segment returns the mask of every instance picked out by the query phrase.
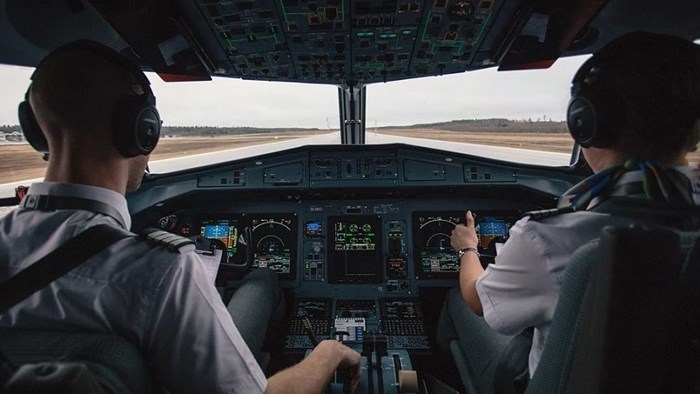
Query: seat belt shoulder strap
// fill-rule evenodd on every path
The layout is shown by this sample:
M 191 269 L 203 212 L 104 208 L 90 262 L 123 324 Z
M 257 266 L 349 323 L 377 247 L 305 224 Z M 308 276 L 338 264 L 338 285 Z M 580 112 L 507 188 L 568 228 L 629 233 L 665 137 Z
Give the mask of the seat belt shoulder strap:
M 118 241 L 136 235 L 125 230 L 106 224 L 102 224 L 87 229 L 15 275 L 0 284 L 0 313 L 4 313 L 10 308 L 22 301 L 72 270 L 96 254 Z

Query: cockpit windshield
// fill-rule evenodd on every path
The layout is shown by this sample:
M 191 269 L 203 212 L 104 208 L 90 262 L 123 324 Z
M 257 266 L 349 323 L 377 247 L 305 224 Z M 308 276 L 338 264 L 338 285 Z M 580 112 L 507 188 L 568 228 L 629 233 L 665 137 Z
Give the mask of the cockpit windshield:
M 494 69 L 367 85 L 366 123 L 366 144 L 403 143 L 519 163 L 555 166 L 570 164 L 573 145 L 563 119 L 568 98 L 569 81 L 574 71 L 586 57 L 562 58 L 549 70 L 506 72 L 498 72 Z M 163 122 L 161 139 L 151 158 L 150 170 L 154 173 L 165 173 L 283 150 L 293 147 L 312 144 L 339 144 L 341 140 L 339 131 L 338 88 L 332 85 L 256 81 L 221 78 L 199 82 L 165 83 L 155 73 L 148 73 Z M 23 181 L 41 177 L 47 164 L 26 142 L 20 131 L 14 110 L 27 89 L 32 68 L 2 65 L 0 79 L 5 86 L 0 115 L 0 184 Z
M 550 69 L 500 72 L 493 68 L 463 73 L 371 84 L 367 85 L 365 129 L 365 144 L 401 143 L 523 164 L 550 166 L 567 166 L 576 160 L 575 150 L 566 125 L 565 116 L 572 74 L 589 55 L 558 59 Z M 164 121 L 160 141 L 150 160 L 150 172 L 167 173 L 274 152 L 305 145 L 341 143 L 337 86 L 329 85 L 216 78 L 212 81 L 165 83 L 155 73 L 147 73 L 157 99 L 157 106 Z M 22 99 L 30 80 L 31 68 L 1 65 L 0 80 L 5 87 L 0 114 L 0 185 L 41 178 L 47 164 L 25 141 L 17 123 L 15 107 Z M 700 161 L 700 154 L 692 153 L 689 160 Z

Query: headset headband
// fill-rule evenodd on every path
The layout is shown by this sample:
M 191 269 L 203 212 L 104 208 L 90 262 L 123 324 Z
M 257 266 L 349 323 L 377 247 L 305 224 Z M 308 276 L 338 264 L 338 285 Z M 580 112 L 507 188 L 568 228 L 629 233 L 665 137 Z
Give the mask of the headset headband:
M 112 116 L 112 129 L 114 145 L 119 152 L 125 157 L 131 157 L 150 154 L 157 144 L 160 134 L 161 119 L 156 108 L 156 99 L 150 87 L 150 82 L 138 65 L 132 60 L 116 52 L 112 48 L 96 42 L 87 40 L 79 40 L 64 45 L 57 48 L 40 61 L 36 68 L 35 73 L 48 61 L 63 53 L 71 51 L 91 51 L 130 74 L 140 86 L 143 94 L 125 96 L 118 102 Z M 27 140 L 34 149 L 45 154 L 44 159 L 48 157 L 48 142 L 37 122 L 29 101 L 31 83 L 25 94 L 25 100 L 18 105 L 18 116 L 22 130 Z
M 150 104 L 155 106 L 155 97 L 150 87 L 150 82 L 141 69 L 133 60 L 117 52 L 110 47 L 100 43 L 90 40 L 79 40 L 70 42 L 59 47 L 54 50 L 42 59 L 36 67 L 30 78 L 32 81 L 35 74 L 45 62 L 65 52 L 76 50 L 92 50 L 104 56 L 109 61 L 121 67 L 131 75 L 136 78 L 144 93 L 148 98 Z M 29 88 L 24 97 L 28 100 Z

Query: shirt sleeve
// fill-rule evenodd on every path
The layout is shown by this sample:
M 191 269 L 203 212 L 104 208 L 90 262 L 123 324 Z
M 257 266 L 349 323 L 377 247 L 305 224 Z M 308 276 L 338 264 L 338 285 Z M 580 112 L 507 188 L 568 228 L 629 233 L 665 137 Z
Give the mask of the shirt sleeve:
M 514 335 L 531 326 L 535 326 L 550 319 L 557 298 L 558 288 L 556 281 L 552 280 L 548 266 L 548 257 L 545 246 L 537 231 L 537 222 L 531 222 L 527 217 L 517 222 L 510 230 L 510 237 L 496 258 L 495 263 L 488 266 L 483 274 L 477 279 L 476 288 L 482 304 L 485 321 L 496 331 L 506 335 Z
M 241 336 L 213 284 L 208 281 L 206 273 L 198 257 L 193 252 L 178 256 L 164 276 L 155 296 L 154 303 L 144 338 L 157 380 L 168 392 L 212 392 L 261 393 L 266 389 L 267 380 Z

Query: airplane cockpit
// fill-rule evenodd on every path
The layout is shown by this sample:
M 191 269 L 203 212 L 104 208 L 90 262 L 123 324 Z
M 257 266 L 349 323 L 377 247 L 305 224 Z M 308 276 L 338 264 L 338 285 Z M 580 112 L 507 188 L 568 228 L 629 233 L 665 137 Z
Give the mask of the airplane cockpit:
M 332 144 L 322 138 L 301 147 L 281 144 L 277 150 L 251 149 L 238 157 L 234 151 L 210 160 L 153 163 L 138 190 L 127 195 L 134 233 L 150 227 L 185 237 L 201 237 L 208 241 L 198 252 L 208 262 L 211 279 L 225 301 L 245 273 L 264 267 L 276 272 L 288 305 L 284 323 L 269 330 L 265 348 L 272 356 L 268 373 L 280 370 L 302 359 L 317 340 L 335 338 L 362 352 L 371 340 L 376 354 L 365 358 L 359 392 L 456 392 L 465 390 L 452 358 L 436 349 L 436 323 L 447 291 L 459 285 L 459 260 L 449 240 L 453 227 L 464 222 L 467 209 L 475 215 L 481 263 L 492 264 L 509 235 L 510 227 L 527 212 L 556 208 L 559 196 L 591 173 L 577 145 L 549 164 L 550 154 L 534 153 L 535 161 L 520 163 L 517 151 L 500 151 L 492 156 L 480 147 L 456 150 L 448 143 L 430 144 L 420 139 L 368 142 L 368 86 L 420 78 L 431 78 L 492 68 L 506 73 L 550 67 L 557 59 L 590 54 L 624 32 L 642 30 L 671 33 L 693 39 L 700 37 L 700 14 L 694 2 L 623 1 L 387 0 L 168 0 L 123 3 L 103 0 L 71 0 L 48 2 L 0 0 L 0 64 L 34 67 L 51 50 L 68 41 L 84 38 L 98 41 L 135 60 L 144 69 L 173 84 L 224 78 L 337 86 L 338 121 Z M 3 206 L 19 203 L 15 195 L 0 195 Z M 231 94 L 231 105 L 246 99 L 244 91 Z M 417 370 L 415 385 L 403 371 Z

